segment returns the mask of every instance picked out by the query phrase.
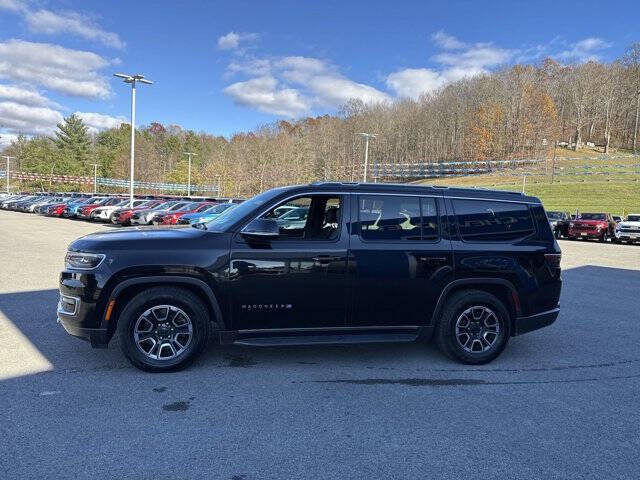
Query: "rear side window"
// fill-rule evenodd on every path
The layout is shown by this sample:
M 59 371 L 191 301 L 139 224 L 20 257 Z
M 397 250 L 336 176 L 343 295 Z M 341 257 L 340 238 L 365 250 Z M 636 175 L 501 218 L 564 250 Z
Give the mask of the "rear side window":
M 534 233 L 535 229 L 529 208 L 526 204 L 509 202 L 452 199 L 453 206 L 457 217 L 459 232 L 463 240 L 470 242 L 479 241 L 507 241 L 522 238 Z
M 363 240 L 374 241 L 407 241 L 436 240 L 438 235 L 437 213 L 435 199 L 409 196 L 382 195 L 377 196 L 358 196 L 360 231 L 360 235 Z

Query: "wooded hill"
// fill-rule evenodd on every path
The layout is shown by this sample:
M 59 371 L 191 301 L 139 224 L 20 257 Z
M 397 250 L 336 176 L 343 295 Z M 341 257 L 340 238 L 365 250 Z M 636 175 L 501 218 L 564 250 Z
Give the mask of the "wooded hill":
M 224 195 L 248 196 L 273 186 L 327 179 L 360 180 L 362 173 L 363 141 L 358 132 L 379 134 L 370 144 L 369 163 L 415 163 L 494 160 L 543 157 L 555 142 L 566 142 L 578 150 L 586 141 L 601 145 L 603 149 L 637 149 L 640 105 L 640 43 L 636 43 L 617 61 L 610 63 L 589 62 L 578 65 L 562 65 L 548 59 L 537 65 L 518 65 L 488 74 L 458 81 L 415 100 L 400 100 L 393 103 L 370 105 L 354 100 L 343 106 L 337 114 L 291 121 L 281 120 L 229 138 L 154 123 L 136 130 L 136 180 L 186 183 L 188 162 L 183 152 L 193 152 L 192 183 L 216 183 L 219 175 Z M 125 125 L 90 136 L 79 118 L 71 115 L 60 125 L 54 138 L 36 137 L 29 139 L 23 137 L 7 148 L 5 154 L 18 157 L 12 169 L 32 172 L 80 175 L 94 173 L 90 163 L 100 163 L 99 175 L 120 178 L 128 178 L 130 125 Z

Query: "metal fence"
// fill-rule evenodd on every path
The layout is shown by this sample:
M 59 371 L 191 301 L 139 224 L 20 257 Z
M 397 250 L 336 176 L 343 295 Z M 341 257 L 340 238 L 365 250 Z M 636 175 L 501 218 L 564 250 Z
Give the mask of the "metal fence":
M 10 174 L 10 180 L 53 183 L 58 184 L 87 185 L 94 185 L 94 177 L 86 176 L 77 176 L 33 173 L 29 172 L 12 172 Z M 141 190 L 168 191 L 188 192 L 188 184 L 160 182 L 146 182 L 134 180 L 134 188 Z M 128 179 L 117 179 L 102 177 L 97 177 L 95 180 L 96 185 L 115 188 L 128 188 L 130 184 Z M 191 192 L 202 192 L 213 193 L 218 196 L 220 189 L 220 185 L 203 185 L 191 184 Z M 6 179 L 6 171 L 0 171 L 0 179 Z

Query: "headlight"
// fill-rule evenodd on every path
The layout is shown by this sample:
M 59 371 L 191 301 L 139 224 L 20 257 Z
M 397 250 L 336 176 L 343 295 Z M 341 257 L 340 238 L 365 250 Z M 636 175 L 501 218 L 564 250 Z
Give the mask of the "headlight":
M 573 227 L 576 225 L 572 222 L 570 222 L 569 225 L 569 227 Z
M 65 267 L 69 268 L 87 270 L 95 269 L 105 258 L 105 254 L 96 254 L 80 252 L 74 252 L 68 251 L 65 257 Z

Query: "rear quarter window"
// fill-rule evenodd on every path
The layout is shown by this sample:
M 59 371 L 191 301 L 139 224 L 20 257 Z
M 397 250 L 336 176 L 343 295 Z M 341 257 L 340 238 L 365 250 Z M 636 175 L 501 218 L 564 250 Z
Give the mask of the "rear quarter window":
M 458 230 L 462 240 L 469 242 L 493 242 L 514 240 L 526 237 L 534 233 L 535 229 L 532 216 L 528 205 L 523 203 L 480 200 L 451 199 L 457 219 Z

